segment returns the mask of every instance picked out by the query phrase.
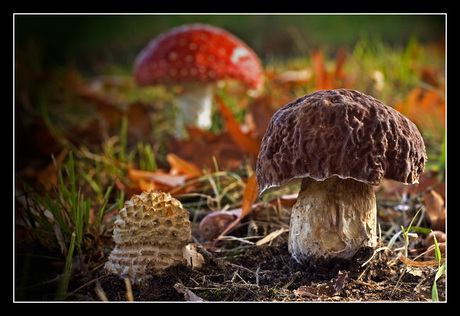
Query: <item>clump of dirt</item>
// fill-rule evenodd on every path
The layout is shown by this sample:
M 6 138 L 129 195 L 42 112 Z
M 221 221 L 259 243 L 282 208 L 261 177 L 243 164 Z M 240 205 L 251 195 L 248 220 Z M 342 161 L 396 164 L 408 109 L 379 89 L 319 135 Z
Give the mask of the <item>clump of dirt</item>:
M 317 267 L 301 265 L 293 259 L 289 253 L 286 240 L 280 238 L 271 245 L 253 246 L 211 253 L 201 250 L 207 262 L 201 269 L 194 269 L 182 264 L 170 267 L 161 274 L 154 275 L 143 284 L 133 284 L 131 289 L 135 301 L 181 301 L 195 299 L 210 301 L 426 301 L 431 299 L 431 290 L 438 267 L 408 267 L 404 273 L 404 264 L 393 251 L 386 250 L 376 253 L 369 262 L 351 267 L 344 267 L 339 261 L 326 267 Z M 107 274 L 103 269 L 99 269 L 96 276 L 92 276 L 92 281 L 81 280 L 80 288 L 68 299 L 80 299 L 86 296 L 86 300 L 101 300 L 95 290 L 97 282 L 110 301 L 127 300 L 127 290 L 124 280 L 114 275 Z M 445 278 L 443 277 L 437 281 L 439 300 L 445 300 Z

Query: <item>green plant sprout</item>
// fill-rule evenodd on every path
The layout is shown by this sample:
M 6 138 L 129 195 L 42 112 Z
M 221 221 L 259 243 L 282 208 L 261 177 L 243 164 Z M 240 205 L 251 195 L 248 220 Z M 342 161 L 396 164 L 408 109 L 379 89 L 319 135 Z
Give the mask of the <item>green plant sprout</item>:
M 432 301 L 436 302 L 439 301 L 438 293 L 437 288 L 436 282 L 444 273 L 446 269 L 446 262 L 444 262 L 441 267 L 441 254 L 437 240 L 435 234 L 433 234 L 434 239 L 435 251 L 435 257 L 438 263 L 438 270 L 435 276 L 435 277 L 432 288 Z

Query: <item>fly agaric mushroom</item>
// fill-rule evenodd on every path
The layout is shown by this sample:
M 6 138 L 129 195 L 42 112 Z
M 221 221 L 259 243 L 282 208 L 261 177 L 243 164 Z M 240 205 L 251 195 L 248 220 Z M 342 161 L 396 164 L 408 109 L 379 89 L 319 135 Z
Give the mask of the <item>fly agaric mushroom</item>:
M 214 26 L 201 24 L 191 24 L 174 28 L 160 35 L 154 39 L 140 52 L 135 61 L 134 76 L 138 85 L 143 86 L 159 84 L 172 84 L 181 85 L 183 91 L 178 98 L 178 103 L 180 111 L 176 116 L 176 129 L 180 136 L 184 124 L 198 127 L 202 129 L 208 129 L 211 125 L 211 113 L 213 84 L 219 80 L 226 78 L 236 79 L 245 83 L 251 90 L 257 90 L 262 86 L 263 74 L 260 61 L 254 51 L 238 38 L 224 30 Z
M 256 169 L 257 179 L 260 195 L 300 181 L 301 187 L 297 201 L 292 210 L 290 223 L 289 250 L 296 261 L 316 264 L 330 261 L 336 258 L 344 259 L 348 262 L 357 261 L 370 252 L 376 245 L 376 202 L 373 186 L 378 186 L 384 177 L 408 184 L 416 183 L 424 168 L 427 158 L 423 139 L 416 126 L 400 113 L 372 97 L 353 90 L 340 89 L 319 91 L 300 98 L 284 106 L 273 115 L 262 141 Z
M 105 269 L 111 273 L 128 278 L 133 282 L 138 283 L 148 278 L 151 273 L 160 272 L 172 265 L 182 262 L 199 268 L 205 259 L 197 252 L 193 245 L 186 244 L 191 240 L 191 224 L 188 211 L 182 207 L 180 201 L 171 197 L 170 193 L 165 193 L 158 190 L 153 190 L 139 195 L 135 195 L 129 200 L 125 202 L 124 207 L 120 210 L 116 219 L 113 238 L 115 242 L 115 247 L 109 257 L 108 261 L 105 265 Z

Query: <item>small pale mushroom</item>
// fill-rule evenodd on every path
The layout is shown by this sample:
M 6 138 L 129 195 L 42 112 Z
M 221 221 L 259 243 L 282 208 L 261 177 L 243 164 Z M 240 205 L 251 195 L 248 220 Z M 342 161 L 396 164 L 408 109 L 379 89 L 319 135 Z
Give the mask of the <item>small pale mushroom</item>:
M 301 181 L 301 187 L 297 201 L 292 210 L 290 223 L 289 250 L 297 261 L 318 264 L 338 258 L 351 262 L 363 260 L 362 256 L 369 256 L 377 244 L 376 229 L 376 201 L 373 187 L 379 185 L 384 177 L 408 184 L 417 183 L 427 160 L 424 141 L 416 126 L 400 113 L 375 98 L 353 90 L 338 89 L 318 91 L 300 98 L 284 106 L 273 115 L 262 141 L 256 169 L 257 179 L 260 195 Z
M 186 263 L 196 268 L 200 268 L 204 261 L 202 255 L 197 252 L 193 245 L 189 245 L 191 238 L 191 223 L 189 219 L 189 212 L 183 208 L 180 202 L 169 194 L 157 190 L 153 190 L 139 195 L 135 195 L 129 200 L 125 202 L 124 206 L 118 213 L 114 226 L 113 238 L 115 242 L 115 247 L 111 253 L 105 266 L 106 271 L 128 279 L 135 283 L 139 283 L 147 279 L 151 274 L 160 273 L 167 268 L 178 263 Z
M 433 232 L 429 233 L 425 239 L 425 243 L 427 247 L 429 247 L 434 244 L 434 238 L 436 238 L 436 240 L 438 243 L 445 242 L 446 240 L 446 235 L 444 232 L 440 231 L 431 231 Z
M 204 217 L 200 223 L 199 230 L 202 237 L 206 240 L 211 241 L 218 237 L 227 227 L 239 217 L 241 216 L 242 211 L 241 207 L 237 209 L 224 211 L 215 212 L 211 213 Z
M 259 59 L 252 49 L 239 39 L 225 30 L 214 26 L 202 24 L 192 24 L 176 27 L 154 38 L 139 54 L 136 59 L 134 69 L 134 77 L 139 86 L 162 84 L 177 85 L 181 86 L 182 91 L 178 96 L 179 113 L 176 114 L 176 133 L 182 137 L 184 125 L 207 129 L 211 128 L 211 114 L 213 90 L 214 84 L 220 80 L 226 78 L 236 79 L 246 84 L 250 90 L 259 90 L 263 82 L 263 73 Z

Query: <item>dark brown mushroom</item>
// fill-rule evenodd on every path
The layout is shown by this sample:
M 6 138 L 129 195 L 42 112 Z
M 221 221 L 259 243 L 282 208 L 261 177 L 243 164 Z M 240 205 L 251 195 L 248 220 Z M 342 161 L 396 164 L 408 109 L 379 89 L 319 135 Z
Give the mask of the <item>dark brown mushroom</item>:
M 263 137 L 256 170 L 260 195 L 302 180 L 300 193 L 291 215 L 289 249 L 293 257 L 300 261 L 339 258 L 350 259 L 362 248 L 374 248 L 377 242 L 376 233 L 376 204 L 373 186 L 379 185 L 384 177 L 408 184 L 416 183 L 424 168 L 427 158 L 423 140 L 416 126 L 401 114 L 375 98 L 353 90 L 339 89 L 319 91 L 302 97 L 286 105 L 274 114 Z

